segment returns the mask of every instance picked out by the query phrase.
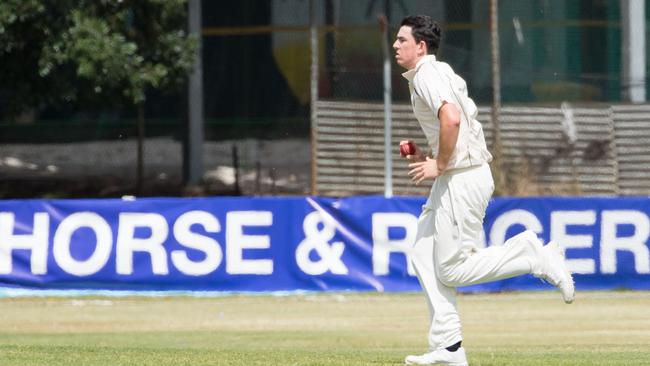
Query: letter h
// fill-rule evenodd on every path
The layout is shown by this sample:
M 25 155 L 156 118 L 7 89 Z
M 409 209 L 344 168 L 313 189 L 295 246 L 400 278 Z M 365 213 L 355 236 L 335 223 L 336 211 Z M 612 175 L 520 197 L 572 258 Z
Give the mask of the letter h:
M 14 213 L 8 212 L 0 212 L 0 274 L 10 274 L 12 271 L 12 251 L 18 249 L 27 250 L 31 250 L 31 257 L 30 261 L 32 274 L 45 274 L 47 271 L 47 260 L 49 225 L 49 217 L 47 213 L 35 213 L 33 221 L 32 234 L 14 234 L 15 218 Z

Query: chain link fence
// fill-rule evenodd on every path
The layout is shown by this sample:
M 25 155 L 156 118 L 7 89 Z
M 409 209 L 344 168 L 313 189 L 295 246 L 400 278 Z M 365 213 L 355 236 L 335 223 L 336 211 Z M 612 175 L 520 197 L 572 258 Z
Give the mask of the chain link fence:
M 382 38 L 377 17 L 387 15 L 391 42 L 403 16 L 410 14 L 427 14 L 440 21 L 444 32 L 438 57 L 449 64 L 467 81 L 470 95 L 480 105 L 488 107 L 492 99 L 489 23 L 489 1 L 453 0 L 350 0 L 246 0 L 238 2 L 203 2 L 203 42 L 205 133 L 203 184 L 189 189 L 183 186 L 182 142 L 185 134 L 186 98 L 184 90 L 162 95 L 151 93 L 146 104 L 146 139 L 144 143 L 144 195 L 263 194 L 310 194 L 310 106 L 310 66 L 310 6 L 314 7 L 318 38 L 318 102 L 382 103 L 383 92 L 382 65 Z M 499 24 L 502 102 L 515 109 L 519 104 L 556 106 L 563 102 L 612 104 L 620 101 L 626 81 L 621 79 L 621 12 L 619 0 L 537 0 L 533 1 L 499 0 Z M 50 197 L 115 196 L 135 193 L 137 147 L 134 110 L 74 110 L 61 106 L 38 106 L 17 119 L 0 121 L 0 197 Z M 408 101 L 408 88 L 398 66 L 391 60 L 392 97 L 395 104 Z M 646 129 L 644 122 L 635 122 L 636 128 Z M 367 143 L 379 148 L 381 140 Z M 383 125 L 376 125 L 375 132 L 382 131 Z

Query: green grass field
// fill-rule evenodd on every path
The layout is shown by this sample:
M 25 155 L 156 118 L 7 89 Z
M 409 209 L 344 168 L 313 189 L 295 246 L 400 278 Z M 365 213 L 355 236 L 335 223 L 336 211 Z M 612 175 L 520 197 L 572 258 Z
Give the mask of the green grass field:
M 67 365 L 395 365 L 402 364 L 405 354 L 425 352 L 428 317 L 422 294 L 380 294 L 336 293 L 279 297 L 267 295 L 206 298 L 177 297 L 161 298 L 130 297 L 126 298 L 0 298 L 0 365 Z M 650 292 L 581 292 L 573 305 L 564 305 L 558 293 L 543 292 L 478 295 L 460 295 L 459 302 L 464 323 L 464 342 L 471 365 L 650 365 Z

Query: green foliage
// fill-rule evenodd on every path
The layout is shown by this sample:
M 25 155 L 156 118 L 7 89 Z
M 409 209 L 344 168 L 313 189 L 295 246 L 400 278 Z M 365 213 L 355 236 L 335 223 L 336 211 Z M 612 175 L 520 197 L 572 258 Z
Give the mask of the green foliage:
M 0 80 L 9 114 L 17 114 L 27 109 L 50 103 L 71 102 L 111 104 L 137 104 L 145 101 L 147 89 L 173 89 L 184 84 L 185 76 L 193 64 L 198 42 L 187 34 L 186 0 L 62 0 L 58 1 L 38 0 L 3 0 L 0 4 Z

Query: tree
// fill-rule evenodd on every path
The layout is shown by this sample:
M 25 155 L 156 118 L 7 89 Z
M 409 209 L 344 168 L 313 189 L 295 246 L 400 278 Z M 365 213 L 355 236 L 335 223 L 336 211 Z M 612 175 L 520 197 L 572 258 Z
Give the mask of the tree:
M 138 184 L 142 175 L 142 141 L 144 124 L 143 105 L 148 90 L 155 89 L 169 90 L 185 85 L 187 73 L 192 66 L 197 53 L 198 41 L 187 34 L 186 0 L 1 0 L 0 5 L 0 88 L 4 89 L 5 116 L 11 118 L 27 110 L 58 103 L 86 103 L 108 105 L 132 105 L 138 107 L 139 133 Z

